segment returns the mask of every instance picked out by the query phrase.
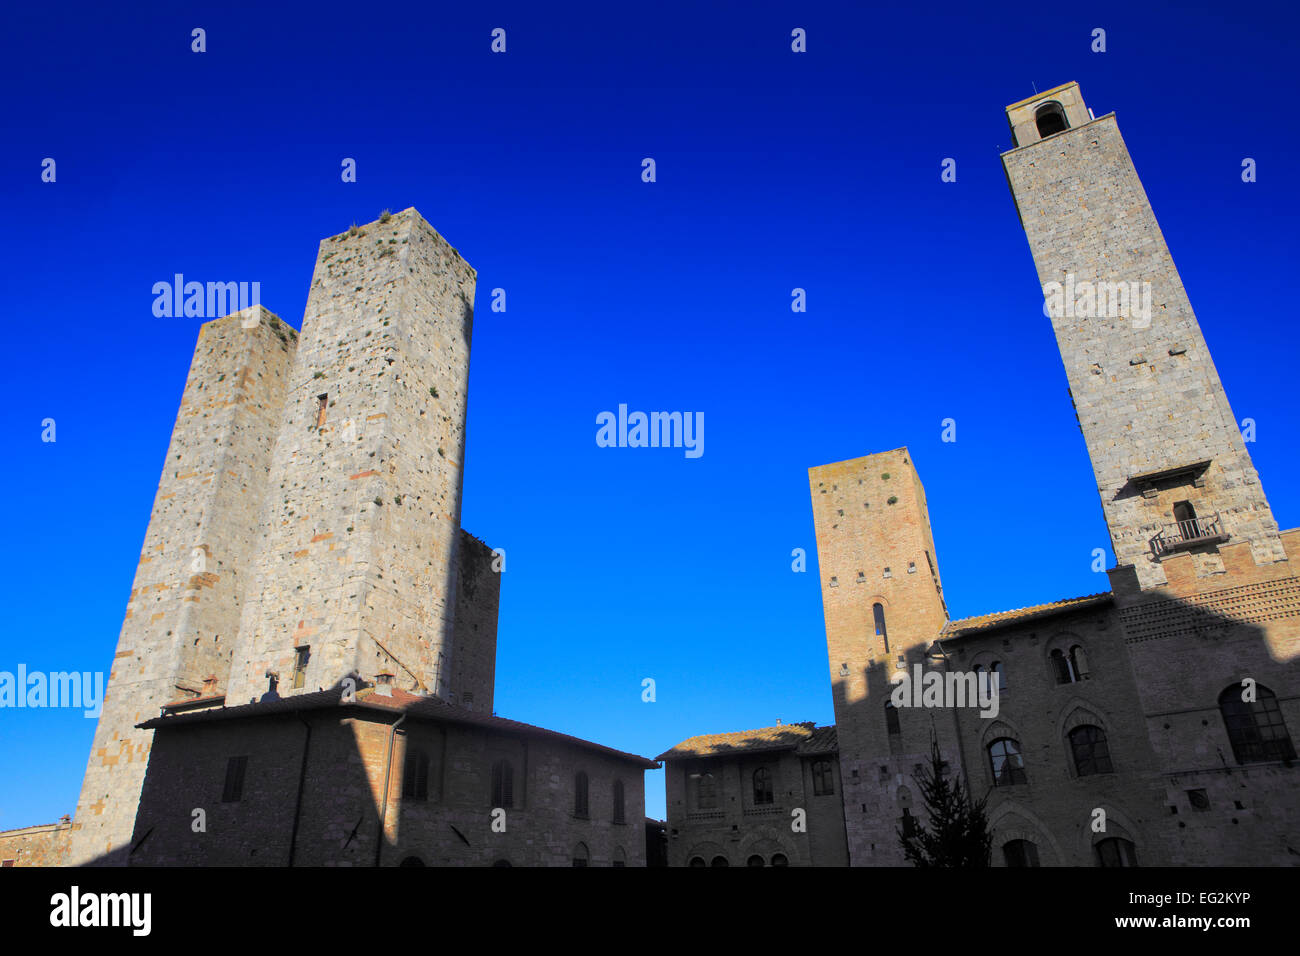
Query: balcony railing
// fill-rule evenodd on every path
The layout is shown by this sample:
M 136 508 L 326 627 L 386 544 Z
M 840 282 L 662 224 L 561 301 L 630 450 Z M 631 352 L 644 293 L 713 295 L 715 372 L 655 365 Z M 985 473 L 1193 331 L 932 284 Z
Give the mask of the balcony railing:
M 1153 551 L 1157 557 L 1205 544 L 1226 542 L 1229 536 L 1223 532 L 1219 514 L 1217 512 L 1213 517 L 1195 518 L 1175 522 L 1165 527 L 1163 531 L 1152 540 Z

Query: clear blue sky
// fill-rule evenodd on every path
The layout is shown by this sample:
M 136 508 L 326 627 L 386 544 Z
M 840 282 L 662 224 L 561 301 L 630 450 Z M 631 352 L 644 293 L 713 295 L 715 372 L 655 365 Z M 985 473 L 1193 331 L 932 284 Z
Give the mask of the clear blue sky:
M 0 669 L 108 671 L 200 320 L 153 317 L 151 286 L 172 276 L 261 282 L 263 304 L 299 326 L 319 239 L 412 204 L 479 270 L 462 523 L 506 555 L 496 691 L 498 713 L 653 757 L 689 735 L 833 717 L 816 565 L 792 574 L 791 549 L 815 550 L 806 468 L 907 444 L 926 486 L 949 610 L 957 617 L 1105 590 L 1090 553 L 1109 542 L 1027 245 L 997 155 L 1010 145 L 1004 105 L 1073 79 L 1097 115 L 1115 110 L 1239 419 L 1255 418 L 1259 440 L 1249 447 L 1281 526 L 1300 525 L 1293 311 L 1300 138 L 1294 118 L 1297 18 L 1294 5 L 1223 5 L 1205 14 L 1181 5 L 903 5 L 654 2 L 648 5 L 313 4 L 291 14 L 264 4 L 10 5 L 0 35 L 6 130 L 0 160 L 8 359 L 3 402 L 5 533 Z M 0 711 L 0 829 L 50 821 L 74 809 L 95 723 L 75 711 Z M 618 407 L 704 412 L 706 453 L 596 447 L 595 416 Z M 647 811 L 663 816 L 662 773 L 647 775 Z M 507 54 L 488 52 L 492 28 L 507 29 Z M 807 29 L 808 53 L 790 52 L 791 28 Z M 191 28 L 206 28 L 208 52 L 190 53 Z M 507 289 L 508 312 L 487 309 L 493 287 Z M 790 312 L 792 288 L 807 289 L 808 313 Z M 1258 160 L 1258 183 L 1240 181 L 1242 158 Z M 358 160 L 358 182 L 340 182 L 342 158 Z M 42 158 L 57 159 L 57 183 L 40 182 Z M 939 181 L 943 158 L 957 159 L 957 183 Z M 1094 27 L 1107 30 L 1107 53 L 1089 51 Z M 657 160 L 657 183 L 640 181 L 642 158 Z M 956 419 L 958 442 L 940 442 L 942 419 Z M 641 702 L 642 678 L 657 680 L 658 702 Z M 57 443 L 40 442 L 45 417 L 57 420 Z

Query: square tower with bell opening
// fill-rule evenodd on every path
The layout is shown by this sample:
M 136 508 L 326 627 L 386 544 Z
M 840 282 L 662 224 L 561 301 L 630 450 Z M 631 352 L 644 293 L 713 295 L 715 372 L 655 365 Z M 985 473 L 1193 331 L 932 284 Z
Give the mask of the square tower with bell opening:
M 1113 114 L 1094 118 L 1075 83 L 1068 83 L 1006 107 L 1014 145 L 1001 159 L 1029 243 L 1094 471 L 1117 565 L 1132 567 L 1143 590 L 1167 584 L 1163 561 L 1190 552 L 1199 578 L 1225 573 L 1218 545 L 1246 543 L 1256 566 L 1287 560 L 1277 526 L 1182 283 Z

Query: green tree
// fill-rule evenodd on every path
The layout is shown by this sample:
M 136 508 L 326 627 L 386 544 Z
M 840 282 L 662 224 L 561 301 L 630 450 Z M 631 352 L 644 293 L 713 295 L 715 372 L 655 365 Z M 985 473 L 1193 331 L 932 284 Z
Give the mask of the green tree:
M 920 789 L 929 817 L 928 826 L 917 819 L 905 833 L 902 828 L 897 831 L 906 859 L 918 867 L 944 867 L 981 868 L 990 866 L 992 839 L 985 812 L 986 800 L 973 801 L 957 775 L 945 776 L 936 734 L 931 731 L 931 756 L 929 770 L 913 778 Z

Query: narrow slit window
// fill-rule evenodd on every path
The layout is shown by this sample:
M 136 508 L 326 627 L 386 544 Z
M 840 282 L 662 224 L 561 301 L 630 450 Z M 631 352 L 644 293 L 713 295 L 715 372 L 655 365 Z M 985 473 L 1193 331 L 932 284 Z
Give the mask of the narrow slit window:
M 328 405 L 328 394 L 324 393 L 317 396 L 318 407 L 317 412 L 317 420 L 316 425 L 318 429 L 323 426 L 326 420 Z

